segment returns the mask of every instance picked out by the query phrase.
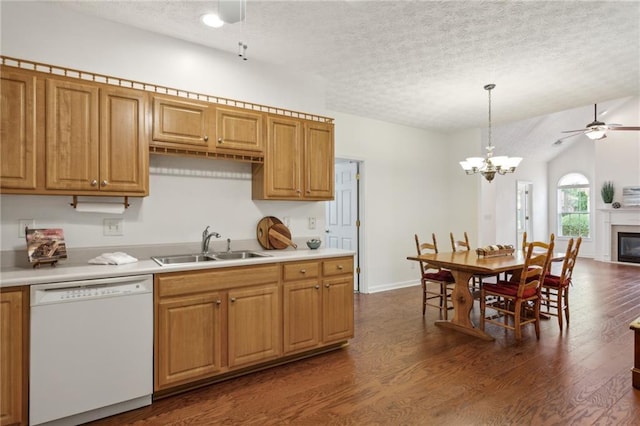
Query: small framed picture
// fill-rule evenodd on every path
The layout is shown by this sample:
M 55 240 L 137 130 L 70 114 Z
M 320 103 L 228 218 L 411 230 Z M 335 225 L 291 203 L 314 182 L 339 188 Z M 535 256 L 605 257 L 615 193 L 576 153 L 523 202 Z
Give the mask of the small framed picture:
M 58 228 L 50 229 L 27 229 L 25 233 L 26 237 L 27 250 L 30 263 L 34 264 L 49 263 L 57 262 L 58 260 L 67 258 L 66 246 L 65 244 L 63 230 Z

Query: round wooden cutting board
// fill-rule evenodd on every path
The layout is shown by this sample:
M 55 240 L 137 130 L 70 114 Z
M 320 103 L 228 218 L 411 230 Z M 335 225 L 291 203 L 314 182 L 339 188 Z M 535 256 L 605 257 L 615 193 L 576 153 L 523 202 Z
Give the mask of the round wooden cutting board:
M 266 216 L 259 221 L 257 227 L 257 239 L 261 246 L 266 249 L 283 249 L 290 246 L 297 248 L 297 245 L 291 241 L 291 234 L 288 228 L 277 218 L 273 216 Z

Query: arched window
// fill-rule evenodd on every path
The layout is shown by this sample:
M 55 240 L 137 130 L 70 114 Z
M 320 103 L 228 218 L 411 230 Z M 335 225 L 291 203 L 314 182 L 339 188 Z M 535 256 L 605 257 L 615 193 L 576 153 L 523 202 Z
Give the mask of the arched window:
M 557 230 L 558 236 L 571 237 L 590 237 L 590 187 L 589 180 L 583 175 L 579 173 L 569 173 L 560 178 L 557 188 L 557 203 L 558 223 Z

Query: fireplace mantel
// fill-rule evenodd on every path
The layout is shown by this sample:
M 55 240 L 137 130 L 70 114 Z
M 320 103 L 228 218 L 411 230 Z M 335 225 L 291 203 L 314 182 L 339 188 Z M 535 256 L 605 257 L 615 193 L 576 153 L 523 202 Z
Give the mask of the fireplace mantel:
M 623 208 L 615 209 L 609 208 L 599 209 L 602 234 L 602 241 L 598 245 L 600 248 L 597 260 L 612 262 L 612 230 L 613 226 L 631 226 L 640 228 L 640 208 L 631 207 Z

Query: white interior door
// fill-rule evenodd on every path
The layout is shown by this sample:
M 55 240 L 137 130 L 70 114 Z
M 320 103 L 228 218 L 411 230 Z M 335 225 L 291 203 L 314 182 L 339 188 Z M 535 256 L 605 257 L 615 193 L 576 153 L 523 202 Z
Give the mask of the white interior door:
M 533 241 L 532 217 L 532 183 L 524 181 L 517 181 L 516 209 L 517 207 L 516 216 L 517 237 L 516 244 L 516 248 L 521 246 L 523 233 L 527 232 L 528 237 L 526 238 L 530 241 Z
M 359 248 L 358 239 L 358 163 L 350 161 L 338 161 L 335 165 L 335 199 L 326 203 L 326 225 L 325 234 L 327 247 L 351 250 L 356 252 L 356 269 L 358 266 L 358 252 Z M 357 277 L 354 281 L 354 287 L 358 290 L 358 281 Z

